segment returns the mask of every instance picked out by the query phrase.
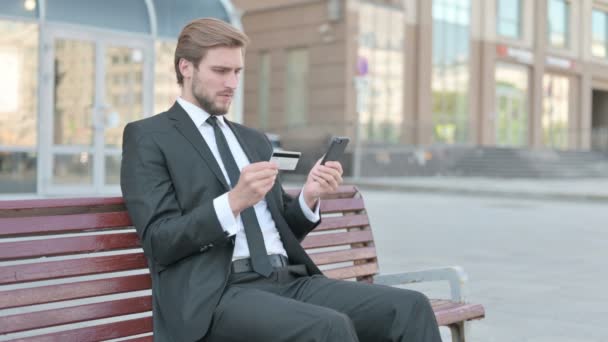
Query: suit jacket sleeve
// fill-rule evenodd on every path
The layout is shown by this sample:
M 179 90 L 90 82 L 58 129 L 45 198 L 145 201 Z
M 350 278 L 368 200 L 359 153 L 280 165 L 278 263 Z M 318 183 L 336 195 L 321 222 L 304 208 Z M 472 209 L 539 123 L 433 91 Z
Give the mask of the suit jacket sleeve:
M 173 181 L 161 149 L 154 140 L 153 133 L 145 132 L 133 122 L 125 127 L 123 139 L 123 157 L 121 169 L 121 186 L 125 203 L 132 221 L 137 231 L 147 256 L 153 260 L 157 265 L 165 267 L 191 255 L 200 253 L 213 246 L 227 241 L 227 235 L 223 230 L 215 212 L 212 200 L 206 202 L 188 212 L 184 212 L 181 208 L 174 192 Z
M 297 196 L 293 197 L 285 192 L 281 186 L 283 196 L 284 210 L 285 214 L 284 217 L 292 231 L 298 240 L 301 241 L 305 238 L 308 233 L 321 223 L 321 218 L 316 222 L 312 222 L 304 215 Z

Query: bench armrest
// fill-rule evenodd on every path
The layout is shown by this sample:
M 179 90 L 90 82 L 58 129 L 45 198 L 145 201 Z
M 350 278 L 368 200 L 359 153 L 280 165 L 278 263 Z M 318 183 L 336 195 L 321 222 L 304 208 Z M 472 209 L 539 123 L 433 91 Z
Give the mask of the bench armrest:
M 392 286 L 429 281 L 448 281 L 449 283 L 451 294 L 451 300 L 457 302 L 464 302 L 465 298 L 464 291 L 464 286 L 468 278 L 463 269 L 459 266 L 452 266 L 443 268 L 425 270 L 383 275 L 376 275 L 374 278 L 374 283 L 377 284 Z

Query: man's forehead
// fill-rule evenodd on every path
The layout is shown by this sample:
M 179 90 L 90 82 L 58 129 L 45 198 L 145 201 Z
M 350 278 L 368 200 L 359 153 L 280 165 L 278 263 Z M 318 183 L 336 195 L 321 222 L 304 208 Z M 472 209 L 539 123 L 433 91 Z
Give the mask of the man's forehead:
M 242 49 L 238 47 L 231 48 L 227 47 L 216 47 L 208 50 L 205 57 L 203 58 L 203 62 L 208 65 L 220 67 L 233 68 L 242 68 L 243 62 Z

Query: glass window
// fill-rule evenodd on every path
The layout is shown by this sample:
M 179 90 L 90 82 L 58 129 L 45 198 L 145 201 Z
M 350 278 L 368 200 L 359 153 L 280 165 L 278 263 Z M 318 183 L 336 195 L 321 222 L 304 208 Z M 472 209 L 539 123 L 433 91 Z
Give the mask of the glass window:
M 358 62 L 363 65 L 367 65 L 367 80 L 362 80 L 361 84 L 365 90 L 368 86 L 367 94 L 360 94 L 365 97 L 363 109 L 359 114 L 361 129 L 361 139 L 368 142 L 391 143 L 398 143 L 402 137 L 404 70 L 404 39 L 405 35 L 404 24 L 405 20 L 403 8 L 396 6 L 381 6 L 370 3 L 361 3 L 359 11 L 359 29 L 360 27 Z
M 2 0 L 0 3 L 0 15 L 15 17 L 36 18 L 38 17 L 38 0 Z
M 157 41 L 155 45 L 156 54 L 155 69 L 154 96 L 154 114 L 168 110 L 174 103 L 177 97 L 180 95 L 181 89 L 178 84 L 174 66 L 174 55 L 177 42 L 175 41 Z
M 38 118 L 37 114 L 38 100 L 37 94 L 38 84 L 38 41 L 39 32 L 37 24 L 8 21 L 0 21 L 0 76 L 0 131 L 0 193 L 31 193 L 36 192 L 36 157 Z
M 309 59 L 308 49 L 302 48 L 292 49 L 287 51 L 287 65 L 285 91 L 286 96 L 285 101 L 287 124 L 289 128 L 293 128 L 300 127 L 306 124 L 308 112 L 308 102 L 309 94 L 308 81 Z
M 570 2 L 565 0 L 548 0 L 548 39 L 549 45 L 559 48 L 569 48 L 570 18 Z
M 541 121 L 544 146 L 559 149 L 564 149 L 568 148 L 568 124 L 569 110 L 570 82 L 569 77 L 549 74 L 543 76 L 543 112 Z
M 261 53 L 260 52 L 258 88 L 258 113 L 259 127 L 263 130 L 268 130 L 270 105 L 269 101 L 270 101 L 271 60 L 269 52 L 266 51 Z
M 228 14 L 220 1 L 212 1 L 178 0 L 174 1 L 158 0 L 153 0 L 154 5 L 157 18 L 158 36 L 168 38 L 177 39 L 181 29 L 189 22 L 200 17 L 213 17 L 229 22 Z
M 592 13 L 592 42 L 591 51 L 593 56 L 605 58 L 608 57 L 607 53 L 608 35 L 608 13 L 605 11 L 597 9 L 594 9 Z
M 521 36 L 521 0 L 498 0 L 497 9 L 497 31 L 499 35 L 506 37 L 519 39 Z
M 432 108 L 433 112 L 432 122 L 435 142 L 452 144 L 468 142 L 468 121 L 469 105 L 468 100 L 469 90 L 469 66 L 470 22 L 470 0 L 433 0 L 433 59 L 432 82 Z
M 95 94 L 95 60 L 96 48 L 93 42 L 68 39 L 58 39 L 55 43 L 55 79 L 53 126 L 53 141 L 55 145 L 69 145 L 92 146 L 94 138 L 93 113 Z M 86 61 L 86 63 L 75 64 L 74 61 Z
M 528 129 L 528 68 L 524 66 L 504 63 L 497 63 L 495 75 L 496 83 L 496 116 L 495 120 L 496 138 L 496 144 L 499 146 L 523 147 L 527 145 Z
M 144 1 L 104 0 L 105 1 L 91 0 L 53 0 L 47 2 L 47 19 L 50 21 L 57 21 L 119 30 L 133 32 L 150 33 L 150 24 L 147 7 Z

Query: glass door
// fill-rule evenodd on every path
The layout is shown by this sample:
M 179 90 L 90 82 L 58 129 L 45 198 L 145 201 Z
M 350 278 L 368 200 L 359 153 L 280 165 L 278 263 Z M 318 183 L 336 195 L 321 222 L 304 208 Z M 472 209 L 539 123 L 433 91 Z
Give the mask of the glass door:
M 132 41 L 106 34 L 101 35 L 83 32 L 70 32 L 63 30 L 49 30 L 46 37 L 45 64 L 53 67 L 45 75 L 46 105 L 42 108 L 48 126 L 41 151 L 44 156 L 40 170 L 44 172 L 42 192 L 46 195 L 120 194 L 119 179 L 123 128 L 128 122 L 142 118 L 146 112 L 144 84 L 150 73 L 151 50 L 145 41 Z

